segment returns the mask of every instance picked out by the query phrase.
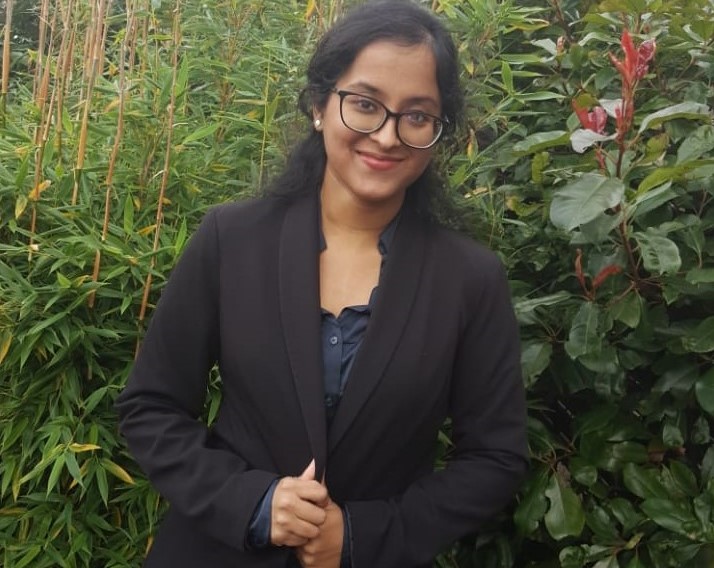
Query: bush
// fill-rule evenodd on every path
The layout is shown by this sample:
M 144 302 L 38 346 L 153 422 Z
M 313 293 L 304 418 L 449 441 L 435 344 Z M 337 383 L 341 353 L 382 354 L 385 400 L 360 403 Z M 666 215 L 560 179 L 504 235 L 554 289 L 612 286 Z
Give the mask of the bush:
M 511 508 L 477 537 L 462 540 L 438 559 L 439 566 L 623 567 L 710 566 L 714 555 L 714 457 L 710 430 L 714 406 L 714 266 L 712 190 L 714 135 L 711 113 L 714 19 L 708 0 L 692 0 L 684 7 L 646 0 L 520 2 L 488 0 L 436 0 L 432 6 L 446 17 L 458 40 L 470 113 L 447 167 L 454 194 L 474 235 L 496 248 L 508 266 L 523 339 L 523 370 L 529 392 L 532 474 Z M 102 15 L 81 3 L 60 6 L 46 53 L 30 53 L 31 69 L 12 67 L 11 90 L 0 123 L 0 562 L 4 566 L 139 566 L 163 507 L 118 439 L 112 404 L 129 371 L 137 344 L 168 272 L 207 206 L 253 193 L 281 162 L 287 146 L 305 126 L 294 115 L 307 48 L 344 6 L 337 0 L 303 4 L 278 0 L 197 3 L 128 3 Z M 206 408 L 207 421 L 215 415 L 219 395 L 215 379 Z M 99 49 L 93 57 L 90 37 L 97 30 Z

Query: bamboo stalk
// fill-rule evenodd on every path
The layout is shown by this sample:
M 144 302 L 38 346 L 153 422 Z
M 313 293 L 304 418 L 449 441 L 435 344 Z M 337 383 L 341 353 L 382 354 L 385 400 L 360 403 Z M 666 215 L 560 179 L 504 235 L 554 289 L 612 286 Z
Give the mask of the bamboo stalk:
M 90 4 L 90 11 L 89 22 L 85 36 L 82 53 L 82 80 L 80 84 L 79 101 L 84 100 L 84 90 L 88 82 L 90 67 L 89 61 L 91 60 L 93 47 L 95 43 L 96 31 L 96 26 L 94 25 L 96 21 L 97 1 L 93 0 Z M 78 108 L 77 120 L 81 119 L 81 110 Z
M 2 63 L 2 81 L 0 95 L 0 125 L 5 126 L 6 116 L 6 105 L 9 88 L 9 82 L 11 33 L 13 8 L 13 4 L 14 0 L 6 0 L 6 9 Z
M 31 198 L 32 205 L 31 210 L 30 235 L 28 254 L 28 259 L 31 260 L 33 251 L 34 235 L 36 231 L 37 215 L 37 204 L 40 198 L 40 192 L 47 187 L 43 179 L 42 167 L 45 149 L 52 121 L 53 107 L 57 90 L 53 89 L 47 110 L 45 113 L 45 104 L 49 87 L 52 54 L 54 50 L 55 34 L 54 32 L 58 13 L 55 9 L 50 26 L 50 35 L 46 59 L 37 95 L 37 104 L 40 120 L 35 133 L 35 165 Z
M 176 98 L 176 87 L 178 71 L 180 40 L 181 42 L 180 27 L 180 0 L 176 0 L 173 23 L 173 48 L 171 95 L 168 111 L 168 128 L 161 183 L 158 199 L 152 254 L 149 271 L 145 283 L 138 321 L 141 325 L 146 314 L 156 255 L 159 245 L 161 225 L 163 216 L 163 202 L 169 178 L 175 110 Z M 138 352 L 139 342 L 137 342 L 137 354 Z
M 57 63 L 56 86 L 57 95 L 56 118 L 56 141 L 59 163 L 63 164 L 63 156 L 62 152 L 63 142 L 63 124 L 64 100 L 66 85 L 69 84 L 69 76 L 71 72 L 71 66 L 74 54 L 75 36 L 76 25 L 71 24 L 73 20 L 72 15 L 74 7 L 74 0 L 69 0 L 63 18 L 63 33 L 59 56 L 62 59 Z
M 94 43 L 91 49 L 91 64 L 87 80 L 86 91 L 86 97 L 84 101 L 77 156 L 77 160 L 74 172 L 74 183 L 71 201 L 71 205 L 76 206 L 79 188 L 79 181 L 83 170 L 86 152 L 89 116 L 91 108 L 92 98 L 94 86 L 98 69 L 98 64 L 101 58 L 100 53 L 103 47 L 102 40 L 104 36 L 103 29 L 106 11 L 108 6 L 106 0 L 100 0 L 96 15 L 96 20 L 93 26 L 94 30 L 92 34 L 94 39 Z
M 124 113 L 126 94 L 126 55 L 130 48 L 131 36 L 130 31 L 135 24 L 134 7 L 134 0 L 126 0 L 126 29 L 120 50 L 119 67 L 119 100 L 117 124 L 117 129 L 111 153 L 107 172 L 103 223 L 101 241 L 105 242 L 108 235 L 113 184 L 113 176 L 118 155 L 121 145 L 124 128 Z M 92 282 L 98 282 L 101 260 L 101 248 L 98 248 L 95 254 L 95 258 L 92 277 Z M 88 305 L 91 310 L 94 306 L 96 297 L 96 290 L 92 290 L 88 299 Z
M 33 85 L 33 101 L 37 97 L 40 86 L 40 82 L 43 71 L 44 54 L 46 38 L 47 19 L 49 11 L 49 0 L 42 0 L 40 9 L 39 32 L 37 55 L 37 61 L 34 72 Z

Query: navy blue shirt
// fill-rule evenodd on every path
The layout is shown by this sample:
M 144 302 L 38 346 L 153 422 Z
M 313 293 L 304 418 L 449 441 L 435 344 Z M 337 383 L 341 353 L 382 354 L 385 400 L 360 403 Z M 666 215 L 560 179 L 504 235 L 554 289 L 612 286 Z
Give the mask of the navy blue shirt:
M 363 339 L 376 298 L 378 285 L 372 291 L 367 305 L 348 306 L 337 316 L 324 309 L 321 310 L 321 331 L 325 401 L 328 431 L 334 417 L 349 377 L 355 358 Z M 270 543 L 270 525 L 272 500 L 277 480 L 269 487 L 254 513 L 248 531 L 248 543 L 253 548 L 263 548 Z M 399 216 L 398 214 L 379 235 L 378 248 L 381 255 L 380 277 L 387 259 L 389 247 L 393 239 Z M 341 567 L 350 568 L 351 532 L 349 524 L 349 513 L 343 509 L 345 531 Z M 328 247 L 320 226 L 319 229 L 320 253 Z

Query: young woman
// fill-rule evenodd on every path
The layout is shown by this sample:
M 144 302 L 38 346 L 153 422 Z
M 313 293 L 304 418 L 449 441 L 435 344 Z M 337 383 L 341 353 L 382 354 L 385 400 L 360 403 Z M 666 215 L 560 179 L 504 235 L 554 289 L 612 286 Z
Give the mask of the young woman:
M 309 136 L 295 149 L 283 175 L 276 180 L 268 197 L 213 208 L 191 240 L 162 295 L 129 382 L 117 402 L 123 432 L 133 455 L 171 506 L 146 561 L 148 567 L 303 567 L 404 568 L 425 566 L 456 538 L 476 530 L 511 499 L 526 470 L 525 408 L 517 330 L 504 271 L 495 255 L 467 238 L 440 227 L 433 219 L 441 187 L 432 165 L 436 143 L 460 121 L 461 103 L 455 47 L 437 17 L 407 0 L 371 2 L 351 12 L 322 38 L 310 63 L 303 107 L 313 123 Z M 218 362 L 224 395 L 216 422 L 210 429 L 200 422 L 209 370 Z M 454 446 L 445 469 L 433 471 L 438 430 L 450 416 Z

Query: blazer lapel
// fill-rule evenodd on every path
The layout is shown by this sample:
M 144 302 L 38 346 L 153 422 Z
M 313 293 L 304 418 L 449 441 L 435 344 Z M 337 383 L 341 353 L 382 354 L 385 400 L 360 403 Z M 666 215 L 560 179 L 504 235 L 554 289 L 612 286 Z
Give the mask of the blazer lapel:
M 412 210 L 404 210 L 402 214 L 380 281 L 376 303 L 361 346 L 357 354 L 344 392 L 328 435 L 328 450 L 335 448 L 372 392 L 378 385 L 397 345 L 407 322 L 418 289 L 423 262 L 427 229 L 421 219 Z
M 286 213 L 280 239 L 279 274 L 280 307 L 285 341 L 297 393 L 316 466 L 317 480 L 322 477 L 326 461 L 326 424 L 324 400 L 323 368 L 321 348 L 319 289 L 319 257 L 317 206 L 317 199 L 308 197 L 297 201 L 290 205 Z

